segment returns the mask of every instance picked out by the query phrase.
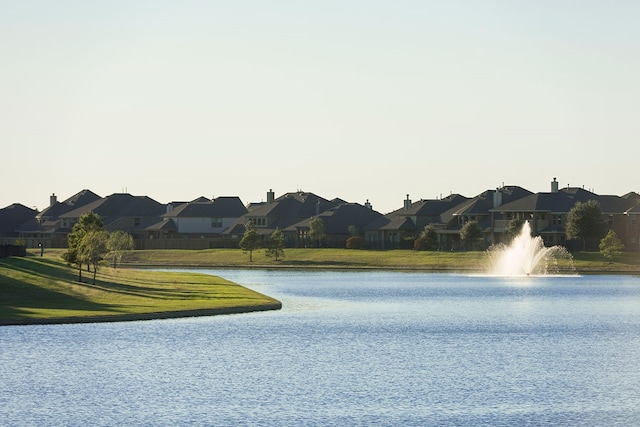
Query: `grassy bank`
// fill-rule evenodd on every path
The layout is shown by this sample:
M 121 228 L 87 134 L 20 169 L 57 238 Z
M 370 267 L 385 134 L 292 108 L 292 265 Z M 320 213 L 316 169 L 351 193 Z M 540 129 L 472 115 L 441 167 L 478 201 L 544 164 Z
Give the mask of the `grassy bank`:
M 144 270 L 103 268 L 98 272 L 96 284 L 77 282 L 77 271 L 64 264 L 55 251 L 50 251 L 45 257 L 33 256 L 0 260 L 0 324 L 59 323 L 130 320 L 191 316 L 276 309 L 281 305 L 276 300 L 220 278 L 196 273 L 169 273 Z M 91 282 L 90 275 L 85 272 L 85 282 Z
M 125 260 L 127 266 L 157 266 L 230 267 L 288 267 L 311 268 L 386 268 L 434 271 L 486 272 L 490 265 L 489 254 L 484 251 L 456 252 L 437 252 L 405 250 L 376 251 L 368 250 L 324 249 L 286 249 L 284 258 L 276 262 L 266 257 L 263 250 L 253 251 L 253 262 L 249 262 L 249 255 L 238 249 L 213 249 L 196 251 L 182 250 L 156 250 L 136 251 L 128 253 Z M 624 253 L 613 262 L 609 262 L 600 253 L 578 252 L 573 254 L 573 265 L 578 273 L 594 273 L 633 274 L 640 273 L 640 253 Z

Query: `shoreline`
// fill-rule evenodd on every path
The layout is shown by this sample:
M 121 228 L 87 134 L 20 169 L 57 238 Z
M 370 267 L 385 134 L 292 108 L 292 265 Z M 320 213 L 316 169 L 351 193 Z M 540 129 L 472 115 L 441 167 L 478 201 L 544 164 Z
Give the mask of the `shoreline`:
M 278 301 L 277 303 L 254 306 L 248 306 L 228 307 L 212 309 L 200 309 L 158 312 L 140 313 L 133 313 L 110 315 L 78 316 L 41 319 L 0 319 L 0 326 L 54 325 L 67 324 L 98 323 L 106 323 L 157 320 L 224 315 L 239 314 L 255 312 L 272 311 L 280 310 L 282 307 L 282 303 Z
M 457 267 L 453 268 L 444 266 L 440 267 L 426 266 L 363 266 L 353 265 L 349 266 L 337 264 L 335 265 L 300 265 L 282 264 L 278 265 L 268 264 L 256 264 L 250 265 L 246 264 L 232 265 L 199 264 L 197 263 L 192 264 L 142 263 L 122 263 L 121 268 L 140 269 L 218 269 L 224 270 L 241 269 L 281 269 L 304 270 L 352 270 L 373 271 L 377 270 L 384 271 L 413 271 L 439 273 L 452 273 L 473 274 L 487 272 L 484 270 L 471 267 Z M 636 270 L 575 269 L 575 274 L 582 275 L 610 275 L 615 276 L 626 275 L 631 276 L 640 275 L 640 269 Z

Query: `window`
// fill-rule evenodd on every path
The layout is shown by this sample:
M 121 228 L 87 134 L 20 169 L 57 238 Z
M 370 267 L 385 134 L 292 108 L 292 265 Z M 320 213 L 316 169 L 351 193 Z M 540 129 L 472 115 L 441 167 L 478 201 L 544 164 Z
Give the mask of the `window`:
M 552 224 L 555 225 L 562 225 L 562 216 L 560 215 L 553 215 L 552 220 Z
M 221 228 L 223 223 L 222 218 L 211 218 L 211 227 L 214 228 Z

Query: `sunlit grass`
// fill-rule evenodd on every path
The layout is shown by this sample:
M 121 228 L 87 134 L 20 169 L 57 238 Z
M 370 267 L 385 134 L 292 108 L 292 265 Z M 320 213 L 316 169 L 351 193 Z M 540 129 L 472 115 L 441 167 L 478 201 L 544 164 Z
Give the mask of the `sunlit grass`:
M 43 257 L 12 258 L 0 260 L 0 321 L 10 319 L 47 319 L 69 317 L 110 316 L 183 311 L 228 309 L 236 307 L 263 306 L 278 304 L 276 300 L 218 277 L 198 273 L 164 272 L 145 270 L 103 268 L 97 273 L 96 283 L 92 284 L 92 275 L 85 271 L 82 283 L 77 281 L 77 270 L 66 266 L 54 253 Z
M 128 265 L 148 265 L 218 267 L 258 267 L 262 266 L 275 267 L 326 268 L 387 268 L 441 271 L 463 271 L 484 272 L 490 267 L 490 257 L 486 251 L 451 252 L 400 250 L 377 251 L 373 250 L 323 249 L 285 249 L 284 257 L 277 262 L 265 256 L 264 250 L 253 251 L 253 262 L 249 262 L 249 255 L 238 249 L 211 249 L 209 250 L 155 250 L 135 251 L 127 254 L 125 260 Z M 572 254 L 574 266 L 578 272 L 626 273 L 631 272 L 640 272 L 640 253 L 624 253 L 610 262 L 599 252 L 578 252 Z M 567 261 L 559 260 L 559 264 L 568 269 Z

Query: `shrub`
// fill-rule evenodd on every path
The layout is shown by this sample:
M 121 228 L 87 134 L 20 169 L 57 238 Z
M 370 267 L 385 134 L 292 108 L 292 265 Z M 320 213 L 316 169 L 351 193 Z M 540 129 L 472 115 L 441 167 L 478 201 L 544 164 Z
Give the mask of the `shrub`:
M 359 236 L 352 236 L 347 239 L 346 244 L 346 248 L 349 249 L 361 249 L 365 248 L 366 244 L 365 239 Z

